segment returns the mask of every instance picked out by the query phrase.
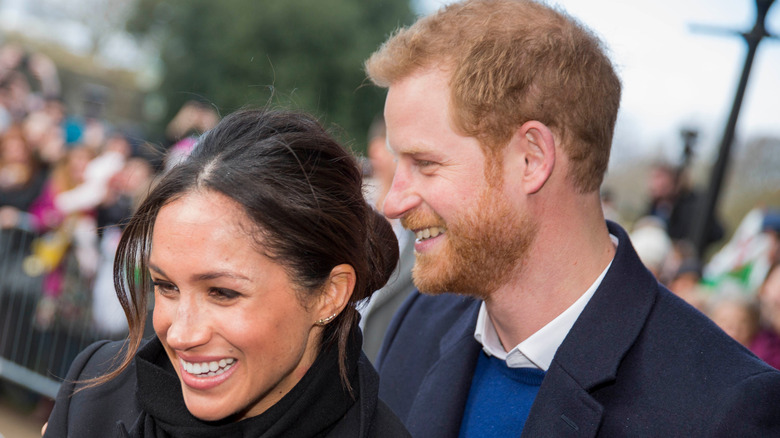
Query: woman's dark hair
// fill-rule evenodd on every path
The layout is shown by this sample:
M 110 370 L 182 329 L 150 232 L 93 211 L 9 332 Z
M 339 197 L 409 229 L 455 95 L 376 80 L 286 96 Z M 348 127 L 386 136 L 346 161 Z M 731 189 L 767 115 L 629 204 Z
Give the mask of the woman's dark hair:
M 118 369 L 98 380 L 96 384 L 109 380 L 126 368 L 140 345 L 147 312 L 147 296 L 151 289 L 147 264 L 155 220 L 162 207 L 194 190 L 209 190 L 223 194 L 240 204 L 257 226 L 257 242 L 262 251 L 284 267 L 302 295 L 302 301 L 321 291 L 332 269 L 339 264 L 350 264 L 356 272 L 356 284 L 348 305 L 323 331 L 323 347 L 338 346 L 340 375 L 346 387 L 350 388 L 346 376 L 346 343 L 359 321 L 356 303 L 368 297 L 387 282 L 398 260 L 398 246 L 390 224 L 363 199 L 361 173 L 353 156 L 335 141 L 314 118 L 304 114 L 260 109 L 239 111 L 226 117 L 215 127 L 201 137 L 189 158 L 169 171 L 151 191 L 127 225 L 118 247 L 114 270 L 115 286 L 129 323 L 130 333 L 125 355 Z

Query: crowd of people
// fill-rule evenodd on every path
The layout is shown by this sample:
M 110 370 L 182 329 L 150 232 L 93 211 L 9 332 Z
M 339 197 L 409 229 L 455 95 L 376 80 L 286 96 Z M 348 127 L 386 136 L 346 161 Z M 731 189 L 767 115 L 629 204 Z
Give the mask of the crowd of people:
M 692 306 L 707 315 L 729 335 L 772 366 L 780 369 L 780 293 L 776 272 L 780 263 L 780 211 L 765 206 L 749 211 L 729 242 L 721 242 L 724 232 L 721 224 L 716 219 L 708 238 L 708 244 L 721 243 L 721 248 L 708 261 L 695 252 L 693 240 L 698 210 L 698 195 L 685 184 L 685 171 L 666 164 L 656 164 L 651 169 L 647 184 L 650 197 L 647 214 L 634 222 L 631 228 L 631 240 L 642 261 L 661 283 Z
M 192 149 L 193 135 L 205 131 L 216 123 L 216 112 L 201 103 L 188 102 L 169 126 L 170 144 L 162 145 L 171 149 L 170 159 L 162 162 L 165 151 L 155 150 L 121 126 L 112 125 L 93 105 L 79 115 L 62 100 L 58 70 L 53 61 L 44 54 L 29 51 L 17 44 L 9 43 L 0 47 L 0 228 L 5 246 L 2 256 L 4 266 L 19 266 L 19 275 L 33 281 L 40 281 L 40 292 L 34 313 L 35 328 L 44 331 L 54 328 L 59 322 L 84 324 L 96 332 L 96 336 L 117 337 L 127 333 L 127 325 L 114 291 L 112 264 L 123 223 L 129 218 L 139 201 L 147 192 L 161 166 L 172 166 L 174 158 Z M 21 283 L 6 277 L 2 285 L 5 295 Z

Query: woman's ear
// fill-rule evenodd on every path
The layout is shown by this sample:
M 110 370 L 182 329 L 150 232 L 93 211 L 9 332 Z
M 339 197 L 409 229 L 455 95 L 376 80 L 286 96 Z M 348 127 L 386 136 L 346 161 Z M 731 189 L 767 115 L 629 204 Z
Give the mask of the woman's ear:
M 555 138 L 551 130 L 541 122 L 532 120 L 525 123 L 517 129 L 512 140 L 512 151 L 516 156 L 521 167 L 519 173 L 525 193 L 530 194 L 538 192 L 549 179 L 555 166 L 556 158 Z
M 343 311 L 352 295 L 356 282 L 356 276 L 354 268 L 348 264 L 341 264 L 336 266 L 332 269 L 319 300 L 319 304 L 314 315 L 318 318 L 316 322 L 319 325 L 325 325 Z

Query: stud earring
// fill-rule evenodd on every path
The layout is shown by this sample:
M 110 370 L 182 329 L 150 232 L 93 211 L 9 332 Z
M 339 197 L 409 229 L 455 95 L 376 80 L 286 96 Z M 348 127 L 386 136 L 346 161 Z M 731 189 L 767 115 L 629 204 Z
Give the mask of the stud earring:
M 320 319 L 315 322 L 316 325 L 323 326 L 327 325 L 330 322 L 339 314 L 335 313 L 325 318 Z

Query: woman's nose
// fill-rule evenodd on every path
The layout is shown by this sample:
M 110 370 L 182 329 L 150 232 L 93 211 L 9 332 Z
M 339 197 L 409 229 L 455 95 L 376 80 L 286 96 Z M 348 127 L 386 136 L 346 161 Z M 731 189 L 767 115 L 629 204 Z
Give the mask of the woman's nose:
M 205 344 L 210 340 L 211 334 L 210 326 L 206 318 L 204 318 L 198 303 L 191 299 L 184 298 L 178 300 L 173 309 L 169 312 L 170 318 L 166 335 L 167 343 L 171 348 L 179 350 L 188 350 Z

